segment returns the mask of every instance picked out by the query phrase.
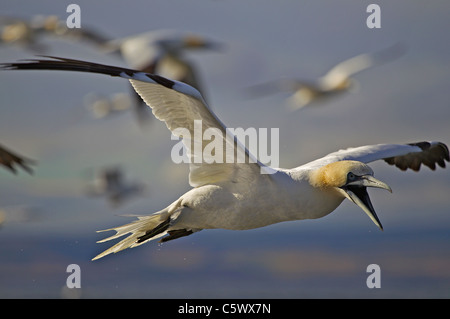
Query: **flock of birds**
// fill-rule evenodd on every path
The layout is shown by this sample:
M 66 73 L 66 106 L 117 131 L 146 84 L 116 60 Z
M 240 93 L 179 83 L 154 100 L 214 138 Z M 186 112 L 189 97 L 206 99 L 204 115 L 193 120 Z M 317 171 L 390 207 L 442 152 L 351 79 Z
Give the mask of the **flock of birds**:
M 285 221 L 320 218 L 334 211 L 345 198 L 359 206 L 381 230 L 382 226 L 367 192 L 368 187 L 391 190 L 387 184 L 375 178 L 374 173 L 367 163 L 382 160 L 403 170 L 411 169 L 417 171 L 424 165 L 433 170 L 438 166 L 445 168 L 445 161 L 450 161 L 448 148 L 444 143 L 435 141 L 406 144 L 388 144 L 368 145 L 337 151 L 306 164 L 290 169 L 268 167 L 260 162 L 227 131 L 225 126 L 205 102 L 195 69 L 181 54 L 188 49 L 215 49 L 221 46 L 194 35 L 185 35 L 172 31 L 151 32 L 116 40 L 109 40 L 96 36 L 98 45 L 109 52 L 119 53 L 130 67 L 126 68 L 65 58 L 45 56 L 25 61 L 1 64 L 1 70 L 53 70 L 95 73 L 121 78 L 129 81 L 135 93 L 132 100 L 139 118 L 143 112 L 151 110 L 156 118 L 164 122 L 171 132 L 181 138 L 190 158 L 189 184 L 193 187 L 168 206 L 150 215 L 142 216 L 128 224 L 112 228 L 116 233 L 100 242 L 128 236 L 95 257 L 94 260 L 159 238 L 163 242 L 190 235 L 204 229 L 222 229 L 243 230 L 261 227 Z M 379 52 L 359 55 L 341 63 L 315 82 L 308 82 L 288 79 L 266 83 L 250 88 L 252 94 L 277 92 L 284 90 L 292 91 L 295 108 L 317 104 L 354 87 L 353 75 L 372 66 L 395 59 L 402 54 L 402 48 L 396 45 Z M 203 130 L 214 129 L 222 133 L 224 147 L 233 147 L 236 151 L 234 158 L 218 161 L 205 154 L 202 162 L 196 161 L 192 143 L 199 143 L 203 149 L 206 141 L 194 141 L 185 136 L 181 136 L 177 128 L 186 128 L 194 137 L 194 123 L 197 119 L 202 121 Z M 0 153 L 0 162 L 11 170 L 15 163 L 25 168 L 32 163 L 6 149 Z M 100 184 L 102 190 L 116 192 L 122 178 L 116 171 L 105 171 Z M 16 38 L 26 45 L 37 46 L 36 34 L 41 34 L 42 27 L 36 29 L 22 21 L 25 35 Z M 86 38 L 90 41 L 94 38 L 93 32 L 87 32 Z M 70 31 L 62 27 L 64 36 L 70 37 Z M 77 37 L 83 38 L 82 31 L 75 30 Z M 107 106 L 103 106 L 102 114 L 107 114 L 109 110 Z M 112 112 L 116 110 L 115 103 L 110 103 Z M 2 35 L 3 42 L 12 37 Z M 236 159 L 243 157 L 247 160 L 243 163 Z
M 161 74 L 187 83 L 201 90 L 201 84 L 194 66 L 185 55 L 186 51 L 207 50 L 221 50 L 222 44 L 188 33 L 184 33 L 173 30 L 164 30 L 150 31 L 118 39 L 112 39 L 90 28 L 68 29 L 65 21 L 60 19 L 56 16 L 36 16 L 28 20 L 10 17 L 0 17 L 0 46 L 12 46 L 35 53 L 44 54 L 49 49 L 43 40 L 49 39 L 59 39 L 78 42 L 91 45 L 103 53 L 116 56 L 132 67 L 152 73 Z M 115 93 L 110 96 L 103 96 L 95 92 L 88 93 L 83 99 L 83 104 L 93 117 L 99 119 L 112 116 L 133 110 L 137 123 L 141 126 L 147 125 L 152 117 L 151 111 L 131 86 L 129 93 L 119 92 Z M 125 173 L 122 167 L 104 167 L 90 174 L 91 180 L 87 186 L 87 194 L 94 197 L 104 196 L 113 207 L 117 207 L 136 195 L 142 194 L 145 185 L 139 182 L 127 182 L 124 177 Z M 17 168 L 21 167 L 29 173 L 33 173 L 32 165 L 37 164 L 35 160 L 29 159 L 0 145 L 0 164 L 17 174 Z

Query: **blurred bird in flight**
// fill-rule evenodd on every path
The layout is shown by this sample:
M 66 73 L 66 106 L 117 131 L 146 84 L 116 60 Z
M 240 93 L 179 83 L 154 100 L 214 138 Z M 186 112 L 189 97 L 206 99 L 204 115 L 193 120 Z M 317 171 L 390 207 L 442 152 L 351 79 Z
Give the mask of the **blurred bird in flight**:
M 193 33 L 170 30 L 153 30 L 116 39 L 112 39 L 99 32 L 92 27 L 74 28 L 68 28 L 65 20 L 61 20 L 55 15 L 45 16 L 37 15 L 27 20 L 6 16 L 0 17 L 1 39 L 3 44 L 14 45 L 42 54 L 48 50 L 47 45 L 41 40 L 47 37 L 90 44 L 104 54 L 111 54 L 119 56 L 131 68 L 146 72 L 160 75 L 169 78 L 187 83 L 205 94 L 205 88 L 200 78 L 198 69 L 187 56 L 187 52 L 212 51 L 219 51 L 223 48 L 223 44 Z M 91 112 L 99 119 L 119 112 L 129 108 L 129 101 L 124 99 L 123 93 L 118 93 L 110 98 L 102 98 L 95 102 L 91 101 L 93 94 L 88 94 L 85 99 Z M 151 118 L 150 111 L 136 92 L 131 88 L 132 106 L 139 124 L 144 126 Z M 120 102 L 114 99 L 120 96 Z M 107 99 L 111 99 L 111 103 L 107 103 Z
M 332 68 L 323 76 L 314 81 L 301 80 L 290 78 L 281 79 L 260 84 L 247 88 L 246 93 L 250 96 L 260 96 L 283 92 L 291 93 L 288 101 L 288 105 L 293 111 L 308 106 L 317 105 L 324 102 L 345 92 L 354 91 L 357 86 L 357 81 L 352 77 L 356 74 L 372 67 L 386 63 L 400 57 L 405 52 L 405 48 L 402 44 L 397 44 L 378 52 L 362 54 L 343 61 Z
M 105 196 L 113 207 L 117 207 L 136 195 L 142 194 L 145 188 L 144 184 L 137 182 L 130 182 L 126 180 L 122 169 L 119 167 L 113 166 L 115 167 L 109 167 L 102 169 L 95 173 L 94 179 L 88 184 L 87 194 L 91 196 Z
M 77 28 L 68 28 L 65 20 L 60 20 L 57 16 L 51 15 L 47 16 L 41 15 L 37 15 L 28 19 L 6 16 L 0 16 L 0 35 L 1 33 L 0 43 L 4 45 L 10 45 L 17 46 L 21 48 L 39 53 L 46 52 L 49 48 L 42 40 L 46 38 L 62 39 L 72 41 L 82 41 L 100 46 L 104 45 L 109 39 L 103 35 L 89 27 Z

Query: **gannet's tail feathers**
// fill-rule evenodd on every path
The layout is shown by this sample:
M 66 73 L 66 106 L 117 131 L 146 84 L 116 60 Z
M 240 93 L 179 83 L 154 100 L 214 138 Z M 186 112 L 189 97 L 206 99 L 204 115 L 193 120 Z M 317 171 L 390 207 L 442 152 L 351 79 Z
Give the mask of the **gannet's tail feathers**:
M 167 230 L 170 225 L 171 219 L 167 214 L 158 213 L 148 216 L 139 216 L 137 220 L 131 223 L 117 227 L 99 231 L 99 232 L 115 230 L 116 234 L 97 242 L 101 243 L 121 237 L 127 234 L 131 234 L 124 239 L 95 257 L 91 260 L 96 260 L 112 253 L 116 253 L 127 248 L 132 248 L 140 245 L 146 242 L 163 236 L 167 234 Z

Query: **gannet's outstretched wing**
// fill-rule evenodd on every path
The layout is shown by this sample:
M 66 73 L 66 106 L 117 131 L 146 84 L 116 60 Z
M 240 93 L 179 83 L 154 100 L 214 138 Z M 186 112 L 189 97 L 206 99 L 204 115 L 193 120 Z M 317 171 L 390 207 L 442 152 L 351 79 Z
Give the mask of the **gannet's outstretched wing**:
M 211 183 L 228 182 L 236 182 L 253 178 L 265 166 L 260 163 L 239 143 L 235 137 L 230 135 L 225 126 L 208 107 L 199 91 L 184 83 L 167 79 L 157 75 L 129 69 L 71 59 L 54 57 L 47 57 L 48 59 L 37 59 L 24 62 L 2 64 L 2 69 L 13 70 L 56 70 L 75 71 L 96 73 L 125 78 L 129 80 L 135 89 L 152 109 L 153 113 L 157 118 L 165 123 L 175 136 L 182 137 L 189 157 L 190 169 L 189 182 L 194 187 Z M 205 136 L 211 140 L 204 140 Z
M 314 168 L 326 165 L 330 163 L 345 160 L 353 160 L 368 163 L 378 160 L 383 160 L 389 164 L 394 165 L 402 170 L 411 169 L 415 171 L 419 170 L 422 164 L 429 167 L 430 169 L 435 170 L 436 164 L 443 168 L 446 166 L 444 161 L 450 161 L 448 148 L 444 143 L 433 141 L 431 142 L 422 142 L 407 144 L 387 144 L 369 145 L 341 150 L 329 154 L 324 157 L 306 164 L 301 167 L 308 168 Z

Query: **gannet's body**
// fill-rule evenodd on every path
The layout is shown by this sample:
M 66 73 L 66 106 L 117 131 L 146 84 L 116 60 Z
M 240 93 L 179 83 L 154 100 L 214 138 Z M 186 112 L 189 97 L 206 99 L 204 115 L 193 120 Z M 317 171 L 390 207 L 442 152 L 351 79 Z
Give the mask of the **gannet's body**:
M 389 186 L 373 177 L 373 171 L 366 163 L 381 159 L 400 168 L 418 170 L 422 163 L 434 170 L 436 164 L 445 168 L 445 160 L 449 161 L 449 151 L 445 144 L 438 142 L 424 142 L 403 145 L 389 144 L 370 145 L 338 151 L 319 159 L 293 169 L 275 169 L 267 167 L 253 158 L 249 151 L 240 145 L 205 103 L 199 91 L 186 84 L 144 72 L 75 60 L 54 57 L 53 60 L 33 60 L 29 62 L 3 64 L 3 69 L 36 69 L 77 71 L 99 73 L 128 79 L 158 119 L 164 122 L 174 135 L 181 137 L 190 157 L 189 183 L 193 188 L 162 210 L 147 216 L 139 216 L 137 221 L 110 229 L 115 230 L 116 234 L 101 241 L 106 241 L 130 234 L 126 238 L 97 256 L 94 259 L 132 247 L 160 237 L 162 242 L 189 235 L 203 229 L 223 228 L 237 230 L 257 228 L 284 221 L 319 218 L 329 214 L 346 198 L 358 205 L 378 227 L 382 228 L 366 190 L 368 186 L 390 190 Z M 204 158 L 200 162 L 194 149 L 199 148 L 203 150 L 208 146 L 205 141 L 192 139 L 196 120 L 201 120 L 203 133 L 208 129 L 216 130 L 222 134 L 224 145 L 234 147 L 236 154 L 223 152 L 224 158 L 208 158 L 208 153 L 203 153 Z M 182 134 L 179 128 L 186 130 L 191 134 Z M 245 158 L 245 164 L 235 158 Z
M 264 175 L 256 172 L 254 180 L 240 187 L 228 182 L 206 185 L 195 188 L 184 194 L 167 209 L 168 214 L 181 209 L 182 213 L 177 219 L 175 228 L 196 230 L 218 228 L 237 230 L 251 229 L 265 226 L 284 221 L 323 217 L 330 213 L 341 203 L 344 198 L 331 189 L 330 190 L 320 191 L 309 184 L 307 171 L 294 174 L 288 171 L 280 170 L 271 175 Z

